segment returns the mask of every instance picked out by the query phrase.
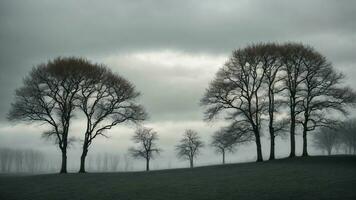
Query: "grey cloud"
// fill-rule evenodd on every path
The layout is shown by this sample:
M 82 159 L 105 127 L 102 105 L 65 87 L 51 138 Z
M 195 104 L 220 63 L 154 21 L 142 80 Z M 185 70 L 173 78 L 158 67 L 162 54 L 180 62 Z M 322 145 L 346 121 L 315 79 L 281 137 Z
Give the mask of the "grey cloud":
M 120 1 L 46 1 L 42 0 L 34 1 L 16 1 L 5 0 L 0 3 L 1 14 L 0 23 L 0 57 L 1 75 L 0 88 L 2 92 L 0 110 L 2 114 L 8 109 L 14 89 L 20 85 L 21 78 L 29 71 L 32 66 L 57 56 L 67 56 L 72 55 L 92 58 L 105 56 L 113 52 L 158 51 L 164 49 L 174 49 L 190 53 L 203 52 L 224 54 L 228 55 L 231 50 L 253 42 L 268 41 L 302 41 L 312 45 L 325 54 L 337 66 L 341 67 L 346 63 L 355 63 L 355 34 L 356 26 L 353 20 L 356 16 L 356 1 L 304 1 L 288 2 L 280 0 L 274 1 L 249 1 L 245 0 L 235 1 L 131 1 L 124 0 Z M 144 94 L 146 88 L 142 88 Z

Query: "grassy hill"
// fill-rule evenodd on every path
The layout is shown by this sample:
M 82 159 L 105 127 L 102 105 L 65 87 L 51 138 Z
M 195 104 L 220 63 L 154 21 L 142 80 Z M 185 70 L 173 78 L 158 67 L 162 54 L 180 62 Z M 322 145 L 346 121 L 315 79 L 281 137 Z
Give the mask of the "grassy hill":
M 21 176 L 0 176 L 0 199 L 34 199 L 38 200 L 75 199 L 130 199 L 145 200 L 153 199 L 157 200 L 194 199 L 210 199 L 214 200 L 225 199 L 321 199 L 335 199 L 339 200 L 356 199 L 356 156 L 334 156 L 332 157 L 318 157 L 287 159 L 257 163 L 233 164 L 222 166 L 199 167 L 194 169 L 181 169 L 154 171 L 148 173 L 144 172 L 120 173 L 96 173 L 82 174 Z

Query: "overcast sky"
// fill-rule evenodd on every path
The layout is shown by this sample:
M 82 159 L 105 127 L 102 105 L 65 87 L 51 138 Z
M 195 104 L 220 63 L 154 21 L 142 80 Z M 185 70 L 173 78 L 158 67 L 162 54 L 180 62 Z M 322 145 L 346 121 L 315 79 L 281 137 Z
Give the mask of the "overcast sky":
M 38 125 L 34 126 L 23 124 L 14 125 L 7 122 L 5 116 L 9 109 L 15 89 L 21 86 L 23 77 L 36 65 L 59 56 L 82 56 L 92 61 L 105 64 L 114 71 L 130 80 L 142 94 L 140 101 L 149 112 L 150 118 L 146 125 L 155 129 L 161 137 L 160 144 L 164 150 L 162 158 L 154 163 L 154 167 L 166 167 L 171 161 L 178 166 L 187 166 L 188 163 L 177 161 L 173 154 L 174 146 L 187 127 L 197 130 L 207 144 L 212 132 L 221 126 L 221 123 L 209 124 L 203 121 L 202 110 L 199 106 L 199 101 L 205 89 L 214 76 L 216 71 L 224 64 L 233 49 L 240 48 L 252 43 L 261 42 L 302 42 L 312 46 L 328 58 L 336 68 L 346 74 L 346 84 L 356 89 L 356 22 L 356 1 L 349 0 L 339 1 L 334 0 L 266 1 L 237 0 L 225 1 L 186 1 L 182 0 L 176 1 L 159 0 L 153 1 L 110 0 L 106 1 L 81 1 L 63 0 L 59 1 L 37 0 L 20 1 L 16 0 L 0 0 L 0 147 L 25 148 L 34 148 L 60 155 L 55 146 L 49 142 L 41 139 L 40 134 L 45 128 Z M 97 139 L 91 151 L 110 152 L 124 154 L 131 143 L 130 138 L 134 130 L 131 126 L 120 126 L 109 131 L 110 139 Z M 253 144 L 242 148 L 236 154 L 228 156 L 227 161 L 252 160 L 255 155 Z M 197 163 L 202 164 L 217 163 L 221 157 L 212 156 L 212 151 L 206 148 Z M 79 164 L 80 141 L 70 149 L 70 166 Z M 78 120 L 73 126 L 71 134 L 81 139 L 81 124 Z M 280 149 L 277 153 L 281 156 L 288 154 L 288 141 L 278 143 Z M 268 144 L 265 139 L 263 145 L 267 150 Z

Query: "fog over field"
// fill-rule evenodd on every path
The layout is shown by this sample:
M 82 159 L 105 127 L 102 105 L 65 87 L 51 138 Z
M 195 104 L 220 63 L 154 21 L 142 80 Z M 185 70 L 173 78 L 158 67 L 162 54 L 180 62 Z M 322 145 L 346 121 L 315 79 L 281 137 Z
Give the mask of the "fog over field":
M 84 57 L 93 62 L 104 64 L 114 72 L 121 75 L 133 83 L 141 94 L 139 101 L 149 113 L 149 119 L 143 124 L 157 131 L 159 138 L 158 144 L 163 150 L 158 158 L 151 162 L 151 169 L 188 167 L 188 162 L 177 159 L 174 148 L 186 129 L 194 129 L 199 133 L 207 146 L 210 142 L 212 133 L 225 124 L 222 119 L 207 123 L 203 119 L 203 109 L 198 103 L 218 69 L 227 61 L 233 50 L 253 43 L 264 42 L 301 42 L 314 48 L 332 62 L 335 68 L 346 75 L 345 84 L 356 89 L 356 44 L 356 1 L 309 0 L 293 1 L 276 0 L 272 1 L 229 0 L 223 1 L 184 1 L 135 1 L 123 0 L 93 1 L 89 0 L 73 1 L 68 0 L 58 1 L 34 0 L 29 1 L 1 0 L 0 5 L 0 147 L 4 148 L 37 150 L 59 163 L 61 156 L 57 146 L 41 137 L 41 133 L 47 129 L 46 125 L 7 122 L 6 117 L 14 97 L 14 90 L 21 86 L 23 78 L 29 73 L 32 67 L 60 56 L 69 56 Z M 119 169 L 124 170 L 124 157 L 129 147 L 133 145 L 131 139 L 136 127 L 131 124 L 116 126 L 107 132 L 108 138 L 100 137 L 95 140 L 89 150 L 88 156 L 107 153 L 120 155 Z M 68 150 L 68 171 L 78 171 L 85 122 L 77 111 L 69 134 L 78 140 Z M 238 148 L 236 153 L 227 155 L 227 162 L 237 162 L 256 161 L 255 143 L 251 143 Z M 215 154 L 211 147 L 206 146 L 196 161 L 197 166 L 221 163 L 221 157 Z M 286 157 L 289 153 L 288 133 L 283 140 L 277 137 L 276 146 L 276 157 Z M 269 151 L 268 130 L 262 130 L 264 135 L 262 142 L 264 157 L 268 159 Z M 144 162 L 133 160 L 129 170 L 144 170 Z M 297 143 L 297 155 L 301 154 L 301 132 L 298 128 Z M 321 153 L 310 144 L 309 151 L 313 155 Z M 352 111 L 351 116 L 355 116 L 356 111 Z

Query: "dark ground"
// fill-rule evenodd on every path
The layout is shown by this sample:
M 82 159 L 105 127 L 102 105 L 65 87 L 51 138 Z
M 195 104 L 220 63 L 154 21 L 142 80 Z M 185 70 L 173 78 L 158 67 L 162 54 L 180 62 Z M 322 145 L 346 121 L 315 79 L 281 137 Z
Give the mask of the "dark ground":
M 23 176 L 0 176 L 0 199 L 42 200 L 71 199 L 135 199 L 139 200 L 158 199 L 166 200 L 185 199 L 210 199 L 214 200 L 229 199 L 239 200 L 244 199 L 316 199 L 332 199 L 339 200 L 356 199 L 356 156 L 334 156 L 332 157 L 318 157 L 287 159 L 259 163 L 231 164 L 223 166 L 217 166 L 201 167 L 193 169 L 185 169 L 165 170 L 149 172 L 111 173 L 70 174 L 62 175 L 57 174 L 47 175 Z

